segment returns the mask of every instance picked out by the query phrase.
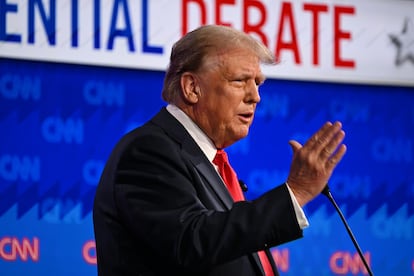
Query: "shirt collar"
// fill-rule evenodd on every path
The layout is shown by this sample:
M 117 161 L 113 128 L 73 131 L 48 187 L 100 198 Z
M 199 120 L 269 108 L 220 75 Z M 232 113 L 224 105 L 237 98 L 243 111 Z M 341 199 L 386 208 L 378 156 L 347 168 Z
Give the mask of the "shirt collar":
M 192 119 L 179 108 L 172 104 L 168 104 L 166 108 L 168 112 L 180 122 L 188 132 L 206 156 L 211 163 L 216 155 L 217 150 L 215 146 L 211 140 L 199 127 Z

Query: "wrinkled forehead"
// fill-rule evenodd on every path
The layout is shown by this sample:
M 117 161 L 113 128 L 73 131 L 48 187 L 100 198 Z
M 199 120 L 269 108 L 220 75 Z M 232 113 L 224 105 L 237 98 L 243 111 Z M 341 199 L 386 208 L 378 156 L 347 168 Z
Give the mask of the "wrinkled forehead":
M 206 59 L 203 65 L 200 69 L 200 71 L 206 70 L 207 71 L 213 71 L 219 74 L 225 78 L 230 78 L 235 77 L 244 79 L 249 78 L 254 78 L 257 83 L 263 83 L 267 77 L 262 73 L 260 59 L 255 52 L 248 49 L 242 48 L 233 48 L 225 50 L 222 49 L 218 51 L 213 55 Z
M 216 67 L 219 68 L 226 68 L 235 64 L 241 65 L 243 64 L 253 66 L 260 67 L 260 59 L 256 52 L 250 48 L 238 47 L 227 47 L 225 48 L 216 48 L 211 50 L 204 58 L 202 67 L 205 69 L 211 69 Z

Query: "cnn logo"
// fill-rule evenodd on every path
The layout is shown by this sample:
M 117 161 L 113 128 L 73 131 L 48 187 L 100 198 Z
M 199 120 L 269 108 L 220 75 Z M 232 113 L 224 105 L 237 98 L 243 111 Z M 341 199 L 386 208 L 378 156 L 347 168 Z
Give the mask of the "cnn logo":
M 369 275 L 359 255 L 356 253 L 352 255 L 350 252 L 342 251 L 337 251 L 331 256 L 329 264 L 332 271 L 337 274 L 343 275 L 351 273 L 353 275 L 361 273 L 365 275 Z M 368 252 L 363 255 L 369 266 L 371 261 L 371 254 Z
M 39 240 L 36 236 L 31 240 L 28 238 L 24 238 L 21 240 L 15 237 L 4 237 L 0 239 L 0 258 L 7 261 L 14 261 L 21 260 L 25 262 L 31 260 L 35 262 L 39 261 L 39 255 L 40 248 L 39 244 Z

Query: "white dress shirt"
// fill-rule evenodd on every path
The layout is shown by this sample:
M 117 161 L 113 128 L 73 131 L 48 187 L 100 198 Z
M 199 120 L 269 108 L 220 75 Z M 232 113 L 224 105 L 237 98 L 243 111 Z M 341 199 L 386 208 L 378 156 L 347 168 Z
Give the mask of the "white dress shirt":
M 173 116 L 181 123 L 198 145 L 211 163 L 216 167 L 213 163 L 213 160 L 216 154 L 217 150 L 215 146 L 208 136 L 193 122 L 191 118 L 175 105 L 169 104 L 166 109 Z M 309 226 L 309 223 L 305 215 L 303 210 L 297 201 L 295 197 L 288 184 L 286 183 L 288 189 L 292 200 L 296 216 L 299 226 L 303 229 Z

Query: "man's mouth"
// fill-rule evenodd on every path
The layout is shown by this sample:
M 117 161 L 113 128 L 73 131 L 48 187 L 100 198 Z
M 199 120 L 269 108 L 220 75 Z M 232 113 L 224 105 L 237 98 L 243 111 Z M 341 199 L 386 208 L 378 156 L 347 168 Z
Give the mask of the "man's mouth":
M 240 113 L 239 116 L 245 121 L 250 121 L 253 117 L 254 113 L 252 112 L 248 112 L 244 113 Z

